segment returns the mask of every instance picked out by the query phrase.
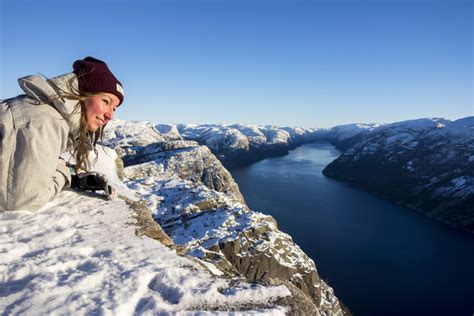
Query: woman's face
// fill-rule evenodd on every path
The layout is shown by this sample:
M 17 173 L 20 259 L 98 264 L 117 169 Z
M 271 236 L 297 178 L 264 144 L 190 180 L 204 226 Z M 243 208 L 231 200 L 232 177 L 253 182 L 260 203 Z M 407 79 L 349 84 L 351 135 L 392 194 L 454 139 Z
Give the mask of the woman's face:
M 114 112 L 118 106 L 120 101 L 116 95 L 109 93 L 101 93 L 98 95 L 87 98 L 84 102 L 87 121 L 87 128 L 90 132 L 94 132 L 102 126 L 108 122 L 113 119 Z

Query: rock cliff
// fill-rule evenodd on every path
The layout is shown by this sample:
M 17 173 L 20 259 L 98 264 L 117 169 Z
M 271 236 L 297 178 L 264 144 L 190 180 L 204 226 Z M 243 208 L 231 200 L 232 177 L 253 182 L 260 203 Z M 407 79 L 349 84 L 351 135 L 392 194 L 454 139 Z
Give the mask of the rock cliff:
M 183 253 L 209 262 L 215 265 L 229 277 L 241 277 L 248 281 L 271 284 L 287 284 L 292 289 L 292 296 L 302 298 L 309 303 L 302 310 L 302 305 L 293 303 L 292 311 L 306 314 L 339 315 L 349 314 L 334 294 L 333 289 L 319 277 L 315 264 L 292 240 L 290 236 L 280 231 L 273 217 L 249 210 L 236 184 L 229 173 L 206 146 L 201 146 L 193 141 L 185 141 L 174 132 L 174 136 L 166 135 L 166 131 L 176 131 L 163 125 L 153 130 L 161 137 L 153 136 L 150 143 L 133 141 L 134 133 L 129 130 L 128 134 L 114 132 L 107 135 L 109 145 L 127 147 L 121 151 L 126 153 L 125 159 L 126 163 L 125 175 L 128 180 L 127 185 L 136 192 L 140 192 L 154 218 L 171 238 L 174 244 L 181 247 Z M 285 132 L 269 132 L 266 137 L 274 140 L 289 137 L 290 133 Z M 131 130 L 134 122 L 115 122 L 114 129 L 125 130 L 124 124 Z M 249 143 L 244 140 L 231 138 L 227 143 L 245 147 Z M 163 136 L 157 130 L 165 131 Z M 261 134 L 255 136 L 263 139 Z

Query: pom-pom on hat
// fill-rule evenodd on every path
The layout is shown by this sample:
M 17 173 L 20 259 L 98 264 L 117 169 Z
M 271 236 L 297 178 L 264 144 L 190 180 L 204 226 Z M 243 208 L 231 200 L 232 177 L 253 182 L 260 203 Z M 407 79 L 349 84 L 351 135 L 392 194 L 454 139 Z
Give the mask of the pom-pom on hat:
M 124 91 L 121 84 L 109 69 L 106 63 L 98 59 L 91 57 L 87 57 L 82 60 L 76 60 L 73 65 L 73 71 L 78 77 L 79 90 L 82 92 L 104 92 L 113 94 L 118 97 L 120 101 L 119 105 L 123 102 L 124 96 Z

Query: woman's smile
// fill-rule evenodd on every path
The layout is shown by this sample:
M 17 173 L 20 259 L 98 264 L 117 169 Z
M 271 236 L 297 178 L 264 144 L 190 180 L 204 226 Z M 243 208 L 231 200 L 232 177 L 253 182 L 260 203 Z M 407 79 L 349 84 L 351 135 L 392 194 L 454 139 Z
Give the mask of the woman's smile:
M 87 120 L 87 128 L 90 132 L 94 132 L 101 127 L 113 119 L 114 111 L 119 106 L 120 101 L 116 95 L 109 93 L 102 93 L 92 96 L 85 100 L 84 104 L 85 106 L 85 112 Z

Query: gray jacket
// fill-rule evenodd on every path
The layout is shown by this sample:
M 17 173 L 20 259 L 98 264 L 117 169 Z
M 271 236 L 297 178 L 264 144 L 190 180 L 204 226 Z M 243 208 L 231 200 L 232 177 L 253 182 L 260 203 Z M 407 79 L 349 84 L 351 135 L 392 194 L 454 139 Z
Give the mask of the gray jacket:
M 66 166 L 58 163 L 60 154 L 71 148 L 78 132 L 80 119 L 80 110 L 73 113 L 78 101 L 60 99 L 53 102 L 49 100 L 58 94 L 59 89 L 68 91 L 67 82 L 73 77 L 74 84 L 77 88 L 77 80 L 74 73 L 50 79 L 39 76 L 27 76 L 18 80 L 20 87 L 24 90 L 25 94 L 14 98 L 0 101 L 0 211 L 13 210 L 36 210 L 56 197 L 64 187 L 70 185 L 71 178 L 69 170 Z

